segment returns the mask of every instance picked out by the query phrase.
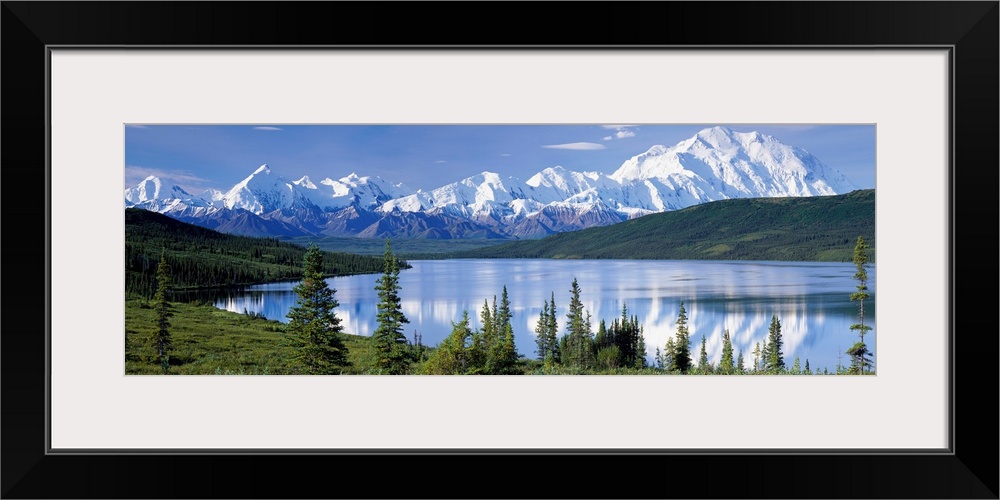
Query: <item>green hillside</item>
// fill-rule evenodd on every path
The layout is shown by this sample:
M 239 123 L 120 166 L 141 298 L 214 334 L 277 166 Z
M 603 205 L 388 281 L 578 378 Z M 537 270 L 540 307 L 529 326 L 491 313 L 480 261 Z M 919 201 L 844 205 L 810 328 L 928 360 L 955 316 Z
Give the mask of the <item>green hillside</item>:
M 875 249 L 875 190 L 859 190 L 843 195 L 816 197 L 735 199 L 706 203 L 681 210 L 650 215 L 613 225 L 554 235 L 538 240 L 514 242 L 453 254 L 457 258 L 691 259 L 715 260 L 850 261 L 857 237 L 861 236 Z
M 298 279 L 302 274 L 302 262 L 306 249 L 300 246 L 270 238 L 259 238 L 229 235 L 179 221 L 161 214 L 140 209 L 125 209 L 125 288 L 127 297 L 151 297 L 155 287 L 155 271 L 162 252 L 171 268 L 171 275 L 175 289 L 216 287 Z M 324 258 L 325 271 L 330 275 L 340 275 L 383 272 L 384 264 L 382 257 L 326 252 Z

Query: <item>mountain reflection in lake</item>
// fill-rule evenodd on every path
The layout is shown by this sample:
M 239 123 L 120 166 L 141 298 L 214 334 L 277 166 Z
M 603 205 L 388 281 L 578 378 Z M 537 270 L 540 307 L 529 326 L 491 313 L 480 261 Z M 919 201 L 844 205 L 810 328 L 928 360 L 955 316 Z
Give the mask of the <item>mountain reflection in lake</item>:
M 536 358 L 534 328 L 544 303 L 554 291 L 562 335 L 570 297 L 569 290 L 574 276 L 579 281 L 584 308 L 591 313 L 595 334 L 602 318 L 608 323 L 620 316 L 623 301 L 643 326 L 649 362 L 674 334 L 679 305 L 683 300 L 689 319 L 693 356 L 696 361 L 703 335 L 710 361 L 717 363 L 721 356 L 723 330 L 730 330 L 736 356 L 741 349 L 748 368 L 752 362 L 754 345 L 766 337 L 772 314 L 781 320 L 785 361 L 790 368 L 797 356 L 803 368 L 808 358 L 811 368 L 834 370 L 839 361 L 846 366 L 851 361 L 844 352 L 859 338 L 849 327 L 857 321 L 858 306 L 848 298 L 856 289 L 854 264 L 798 262 L 496 259 L 474 260 L 409 261 L 413 268 L 400 272 L 402 310 L 411 322 L 404 327 L 407 338 L 419 331 L 425 345 L 435 345 L 447 335 L 466 309 L 476 329 L 484 299 L 498 299 L 505 284 L 511 304 L 516 345 L 520 354 Z M 199 297 L 213 302 L 217 307 L 240 313 L 246 311 L 263 313 L 267 318 L 287 322 L 286 314 L 296 301 L 292 283 L 275 283 L 238 289 L 198 292 Z M 360 275 L 328 279 L 340 305 L 335 311 L 347 332 L 369 336 L 376 327 L 377 294 L 374 289 L 378 275 Z M 870 298 L 865 303 L 865 323 L 875 327 L 864 340 L 875 353 L 878 329 L 875 320 L 875 265 L 868 269 Z

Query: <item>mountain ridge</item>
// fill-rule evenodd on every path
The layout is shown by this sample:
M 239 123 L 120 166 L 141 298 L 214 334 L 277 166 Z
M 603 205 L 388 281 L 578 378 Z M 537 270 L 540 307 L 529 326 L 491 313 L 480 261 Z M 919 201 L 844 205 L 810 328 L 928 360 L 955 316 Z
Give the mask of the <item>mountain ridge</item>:
M 857 236 L 863 236 L 871 248 L 875 249 L 875 190 L 857 190 L 846 194 L 814 197 L 732 199 L 710 202 L 675 211 L 654 214 L 606 227 L 594 227 L 570 233 L 562 233 L 531 241 L 516 241 L 450 254 L 448 258 L 548 258 L 571 259 L 656 259 L 822 261 L 850 262 Z
M 681 209 L 709 201 L 758 197 L 801 197 L 840 194 L 857 188 L 845 176 L 805 151 L 758 132 L 736 132 L 726 127 L 711 127 L 671 147 L 655 145 L 625 161 L 610 176 L 599 172 L 576 172 L 557 165 L 544 168 L 525 181 L 488 170 L 431 190 L 413 190 L 383 179 L 354 173 L 335 181 L 328 177 L 316 184 L 306 176 L 292 182 L 273 174 L 266 163 L 227 191 L 211 189 L 196 197 L 176 186 L 168 186 L 152 176 L 125 191 L 125 206 L 155 211 L 188 222 L 234 234 L 253 236 L 300 236 L 315 235 L 377 237 L 533 239 L 556 233 L 614 224 L 649 214 Z

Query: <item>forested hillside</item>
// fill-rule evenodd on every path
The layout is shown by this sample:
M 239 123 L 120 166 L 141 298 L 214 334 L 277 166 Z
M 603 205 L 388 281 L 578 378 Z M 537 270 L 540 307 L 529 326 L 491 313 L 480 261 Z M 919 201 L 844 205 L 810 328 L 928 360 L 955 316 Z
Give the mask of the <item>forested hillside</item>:
M 302 274 L 302 262 L 306 251 L 304 247 L 270 238 L 257 238 L 228 235 L 182 222 L 161 214 L 140 209 L 125 209 L 125 288 L 127 297 L 149 297 L 154 293 L 156 268 L 162 254 L 169 265 L 174 289 L 213 287 L 298 279 Z M 324 271 L 330 275 L 339 275 L 382 272 L 382 258 L 344 253 L 324 252 Z
M 538 240 L 513 242 L 454 254 L 453 257 L 472 258 L 688 259 L 814 261 L 852 261 L 852 242 L 860 235 L 875 249 L 875 190 L 859 190 L 844 195 L 811 197 L 735 199 L 711 202 L 676 211 L 649 215 L 613 225 L 554 235 Z

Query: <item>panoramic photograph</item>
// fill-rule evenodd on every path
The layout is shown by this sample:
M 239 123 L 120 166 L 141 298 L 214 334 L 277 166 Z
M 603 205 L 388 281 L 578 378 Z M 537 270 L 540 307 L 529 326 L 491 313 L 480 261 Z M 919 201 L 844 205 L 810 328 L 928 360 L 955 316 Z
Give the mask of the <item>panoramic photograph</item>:
M 449 125 L 124 124 L 125 315 L 124 320 L 124 373 L 128 375 L 669 375 L 793 376 L 876 375 L 875 124 L 603 124 Z

